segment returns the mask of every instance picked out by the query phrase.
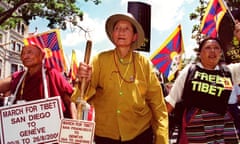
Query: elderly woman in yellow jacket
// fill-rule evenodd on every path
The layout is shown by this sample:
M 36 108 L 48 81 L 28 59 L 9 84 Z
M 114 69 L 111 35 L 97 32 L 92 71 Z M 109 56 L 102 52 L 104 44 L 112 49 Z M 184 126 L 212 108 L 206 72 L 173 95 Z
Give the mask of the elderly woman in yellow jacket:
M 129 14 L 116 14 L 109 17 L 106 22 L 106 31 L 109 38 L 115 46 L 114 49 L 100 53 L 94 57 L 90 66 L 84 63 L 80 63 L 78 75 L 79 79 L 87 78 L 89 85 L 85 97 L 89 102 L 94 105 L 96 116 L 95 140 L 96 144 L 114 144 L 118 143 L 133 144 L 168 144 L 168 115 L 161 87 L 152 65 L 148 58 L 147 58 L 133 50 L 139 47 L 144 43 L 144 32 L 140 24 Z

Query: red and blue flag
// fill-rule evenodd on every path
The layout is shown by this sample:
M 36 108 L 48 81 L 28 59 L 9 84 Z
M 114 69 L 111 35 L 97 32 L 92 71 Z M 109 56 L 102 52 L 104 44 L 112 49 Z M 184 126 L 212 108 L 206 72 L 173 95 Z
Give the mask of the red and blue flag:
M 217 36 L 219 25 L 221 21 L 227 10 L 226 6 L 225 5 L 222 0 L 210 0 L 206 9 L 206 11 L 201 23 L 200 29 L 202 34 L 206 34 L 207 36 L 216 37 L 218 37 Z
M 66 72 L 67 70 L 66 62 L 64 54 L 61 43 L 60 34 L 59 30 L 58 29 L 54 29 L 49 31 L 35 35 L 25 38 L 24 41 L 25 45 L 27 45 L 33 43 L 35 44 L 44 50 L 45 54 L 45 67 L 54 68 L 61 72 Z
M 174 31 L 164 42 L 151 56 L 150 58 L 155 67 L 162 73 L 171 81 L 174 77 L 175 72 L 180 68 L 181 56 L 181 55 L 184 51 L 182 35 L 181 30 L 181 25 L 178 25 L 178 26 Z

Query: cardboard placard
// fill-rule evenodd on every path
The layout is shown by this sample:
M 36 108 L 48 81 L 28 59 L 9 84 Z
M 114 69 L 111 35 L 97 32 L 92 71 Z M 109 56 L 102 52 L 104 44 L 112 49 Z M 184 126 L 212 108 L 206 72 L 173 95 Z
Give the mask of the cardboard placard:
M 59 136 L 59 142 L 61 143 L 65 143 L 86 144 L 93 144 L 93 140 L 95 127 L 95 122 L 93 121 L 81 120 L 67 119 L 63 119 L 61 124 L 61 128 Z
M 57 142 L 61 121 L 63 118 L 63 114 L 61 106 L 60 97 L 58 96 L 56 97 L 52 97 L 47 99 L 43 99 L 32 101 L 27 102 L 19 104 L 15 104 L 10 106 L 0 107 L 0 128 L 1 130 L 0 135 L 0 139 L 2 144 L 17 144 L 48 143 Z

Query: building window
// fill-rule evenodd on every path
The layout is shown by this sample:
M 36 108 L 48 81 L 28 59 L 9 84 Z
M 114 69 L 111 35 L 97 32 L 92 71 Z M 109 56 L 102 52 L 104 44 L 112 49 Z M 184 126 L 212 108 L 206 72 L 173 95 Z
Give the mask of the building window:
M 11 74 L 17 71 L 18 69 L 18 65 L 16 64 L 11 64 Z
M 17 32 L 20 33 L 21 27 L 20 21 L 17 25 Z
M 22 24 L 21 33 L 23 36 L 24 34 L 25 28 L 24 24 Z
M 21 52 L 21 46 L 22 48 L 21 44 L 17 43 L 16 45 L 17 49 L 17 52 Z
M 19 71 L 23 71 L 24 69 L 25 68 L 21 65 L 19 65 Z
M 12 40 L 11 43 L 11 50 L 14 51 L 16 50 L 16 42 Z

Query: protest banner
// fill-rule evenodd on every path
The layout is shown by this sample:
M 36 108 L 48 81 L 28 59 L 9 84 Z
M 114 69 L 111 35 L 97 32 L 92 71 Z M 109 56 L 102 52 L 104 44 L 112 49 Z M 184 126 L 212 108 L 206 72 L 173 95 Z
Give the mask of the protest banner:
M 32 101 L 27 102 L 19 104 L 15 104 L 10 106 L 0 107 L 0 130 L 1 128 L 0 136 L 1 144 L 19 144 L 46 143 L 50 143 L 57 142 L 58 137 L 61 123 L 61 121 L 63 118 L 63 113 L 61 107 L 60 96 L 54 97 Z
M 94 131 L 95 127 L 95 123 L 94 121 L 80 120 L 67 119 L 63 119 L 61 125 L 61 127 L 59 137 L 59 142 L 61 143 L 65 143 L 86 144 L 93 144 Z

